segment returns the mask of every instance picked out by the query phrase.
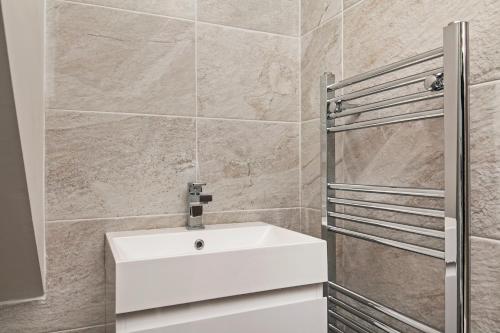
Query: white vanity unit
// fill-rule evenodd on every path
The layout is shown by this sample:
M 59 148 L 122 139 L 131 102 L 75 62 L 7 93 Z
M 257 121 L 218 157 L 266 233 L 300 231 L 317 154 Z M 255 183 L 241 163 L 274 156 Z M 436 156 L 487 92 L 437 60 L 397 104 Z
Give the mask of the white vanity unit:
M 183 228 L 174 228 L 145 231 L 115 232 L 107 234 L 106 259 L 107 320 L 116 324 L 109 330 L 119 333 L 190 333 L 194 332 L 213 333 L 327 333 L 327 310 L 322 285 L 327 279 L 326 243 L 319 239 L 264 223 L 248 223 L 210 225 L 202 230 L 187 230 Z

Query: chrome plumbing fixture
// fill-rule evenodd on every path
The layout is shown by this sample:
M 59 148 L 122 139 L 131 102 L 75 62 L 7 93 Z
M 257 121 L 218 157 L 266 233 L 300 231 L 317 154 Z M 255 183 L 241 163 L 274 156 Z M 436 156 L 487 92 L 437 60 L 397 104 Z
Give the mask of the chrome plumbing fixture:
M 186 228 L 190 230 L 197 229 L 202 229 L 204 228 L 202 216 L 203 214 L 203 205 L 207 204 L 212 201 L 212 195 L 203 193 L 203 187 L 207 183 L 201 183 L 189 182 L 188 185 L 188 206 L 189 214 L 187 219 Z

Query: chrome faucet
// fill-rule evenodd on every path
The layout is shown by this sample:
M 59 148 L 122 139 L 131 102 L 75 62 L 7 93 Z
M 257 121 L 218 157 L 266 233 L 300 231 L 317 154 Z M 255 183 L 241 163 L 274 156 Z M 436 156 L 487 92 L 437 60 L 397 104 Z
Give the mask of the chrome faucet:
M 207 204 L 212 201 L 212 195 L 203 193 L 203 187 L 207 183 L 194 183 L 190 182 L 188 185 L 188 205 L 189 213 L 186 225 L 187 230 L 200 229 L 204 228 L 202 217 L 203 211 L 203 205 Z

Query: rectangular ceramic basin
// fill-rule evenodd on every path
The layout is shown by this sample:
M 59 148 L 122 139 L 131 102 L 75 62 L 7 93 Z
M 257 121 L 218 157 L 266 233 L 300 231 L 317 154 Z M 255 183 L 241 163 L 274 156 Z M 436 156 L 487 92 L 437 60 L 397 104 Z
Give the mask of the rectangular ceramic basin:
M 319 239 L 264 223 L 257 222 L 206 226 L 204 230 L 189 231 L 184 228 L 173 228 L 147 231 L 117 232 L 107 234 L 108 249 L 107 270 L 115 275 L 111 284 L 115 300 L 115 313 L 122 313 L 258 292 L 304 285 L 321 283 L 327 280 L 326 242 Z

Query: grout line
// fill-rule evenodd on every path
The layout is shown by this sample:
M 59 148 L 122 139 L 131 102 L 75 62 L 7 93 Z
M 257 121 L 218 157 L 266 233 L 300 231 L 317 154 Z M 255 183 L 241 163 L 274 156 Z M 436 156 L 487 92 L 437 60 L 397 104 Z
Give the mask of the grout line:
M 470 84 L 470 87 L 479 87 L 491 85 L 500 84 L 500 79 L 492 79 L 494 80 L 485 81 L 473 84 Z
M 275 33 L 259 30 L 254 30 L 240 27 L 225 25 L 210 22 L 202 21 L 198 21 L 199 24 L 212 26 L 215 27 L 226 28 L 232 30 L 236 30 L 240 31 L 257 33 L 264 34 L 275 37 L 279 37 L 293 39 L 297 38 L 297 36 Z
M 54 331 L 51 333 L 67 333 L 76 332 L 82 330 L 96 328 L 104 327 L 106 326 L 105 322 L 104 324 L 100 324 L 88 326 L 74 328 L 65 330 L 58 331 Z
M 316 121 L 320 121 L 320 118 L 311 118 L 313 119 L 304 120 L 303 119 L 302 124 L 304 124 Z
M 301 208 L 301 209 L 314 211 L 319 212 L 321 212 L 321 209 L 317 208 L 313 208 L 306 206 L 302 207 Z
M 299 122 L 295 121 L 291 121 L 271 120 L 267 120 L 247 119 L 227 118 L 209 117 L 200 116 L 197 118 L 207 120 L 215 120 L 232 121 L 251 122 L 271 123 L 288 124 L 296 124 Z
M 179 217 L 186 216 L 188 213 L 173 213 L 169 214 L 163 214 L 141 215 L 120 216 L 112 217 L 83 218 L 77 219 L 70 219 L 50 220 L 46 221 L 46 224 L 59 223 L 77 222 L 100 221 L 105 221 L 120 220 L 140 218 L 150 218 L 173 217 Z M 235 213 L 261 212 L 268 211 L 273 211 L 286 210 L 297 209 L 301 207 L 279 207 L 277 208 L 249 209 L 237 210 L 208 211 L 203 214 L 212 214 Z
M 89 113 L 106 115 L 107 114 L 111 115 L 126 116 L 150 117 L 156 117 L 179 118 L 183 118 L 192 119 L 196 117 L 194 116 L 173 115 L 163 114 L 140 113 L 128 112 L 103 111 L 91 110 L 85 110 L 67 109 L 51 108 L 47 108 L 48 111 L 69 112 L 78 113 Z
M 199 25 L 198 20 L 198 1 L 196 0 L 194 1 L 195 11 L 195 25 L 194 34 L 195 42 L 194 46 L 195 56 L 194 71 L 195 69 L 195 180 L 200 183 L 199 153 L 198 140 L 198 29 Z
M 119 11 L 136 14 L 170 19 L 194 23 L 199 23 L 218 27 L 231 29 L 254 33 L 259 33 L 266 34 L 272 36 L 279 37 L 292 38 L 296 38 L 296 36 L 270 32 L 261 30 L 257 30 L 215 23 L 203 21 L 199 21 L 197 17 L 197 2 L 195 2 L 195 18 L 191 19 L 166 15 L 147 12 L 138 11 L 127 9 L 94 4 L 85 3 L 69 0 L 57 0 L 55 1 L 65 2 L 71 4 L 85 6 L 93 7 L 97 7 L 106 9 Z
M 299 121 L 299 143 L 298 151 L 299 157 L 298 161 L 299 165 L 298 193 L 299 197 L 299 230 L 303 231 L 302 230 L 302 172 L 302 120 L 302 5 L 302 0 L 297 0 L 299 5 L 299 26 L 298 49 L 298 67 L 299 71 L 298 82 L 298 99 Z
M 108 6 L 81 2 L 69 0 L 57 0 L 55 1 L 63 2 L 75 5 L 85 6 L 90 7 L 94 7 L 123 12 L 141 15 L 145 15 L 150 16 L 170 19 L 194 23 L 195 21 L 192 19 L 170 16 L 161 14 L 157 14 L 149 12 L 145 12 L 128 9 Z
M 481 236 L 477 236 L 473 235 L 472 234 L 471 239 L 474 239 L 482 241 L 486 241 L 490 242 L 497 243 L 500 245 L 500 239 L 494 238 L 490 238 Z
M 344 1 L 342 1 L 341 8 L 341 47 L 341 75 L 342 81 L 344 78 L 344 29 Z
M 317 30 L 321 29 L 323 27 L 334 20 L 342 16 L 343 14 L 342 9 L 341 11 L 325 21 L 320 23 L 317 27 L 315 27 L 311 30 L 303 34 L 301 37 L 304 37 L 309 35 Z
M 194 116 L 171 115 L 163 114 L 136 113 L 128 112 L 99 111 L 89 110 L 79 110 L 65 109 L 49 108 L 46 110 L 51 111 L 81 113 L 89 113 L 107 115 L 129 116 L 146 117 L 154 117 L 177 118 L 194 119 L 196 118 L 201 119 L 223 121 L 233 121 L 250 122 L 271 123 L 294 124 L 298 123 L 295 121 L 267 120 L 253 119 L 223 118 L 214 117 Z
M 216 214 L 231 213 L 235 213 L 254 212 L 259 212 L 272 211 L 289 210 L 296 209 L 300 209 L 300 207 L 282 207 L 278 208 L 268 208 L 258 209 L 238 210 L 233 210 L 213 211 L 208 211 L 203 214 Z
M 340 23 L 341 31 L 341 48 L 340 52 L 341 60 L 341 71 L 340 75 L 342 80 L 344 77 L 344 22 L 345 10 L 344 5 L 344 1 L 342 1 L 341 6 L 341 25 Z M 340 245 L 340 249 L 341 253 L 344 253 L 346 249 L 345 250 L 344 238 L 342 237 L 339 241 Z M 341 270 L 345 267 L 346 256 L 342 254 L 340 261 Z M 333 168 L 336 168 L 336 164 L 334 160 L 334 164 Z M 328 220 L 326 217 L 326 224 L 328 224 Z M 335 266 L 337 263 L 337 259 L 335 259 Z M 342 146 L 344 141 L 340 141 Z M 337 173 L 334 171 L 335 178 Z M 337 249 L 335 249 L 335 258 Z M 323 224 L 323 216 L 322 218 L 322 226 Z M 335 272 L 335 279 L 337 275 Z M 342 165 L 342 167 L 343 168 L 346 166 Z M 320 215 L 323 215 L 322 211 Z M 335 238 L 338 236 L 334 236 Z M 336 242 L 333 243 L 336 244 Z
M 152 218 L 165 217 L 184 216 L 188 213 L 168 213 L 166 214 L 162 214 L 140 215 L 118 216 L 105 217 L 87 218 L 70 219 L 48 220 L 47 219 L 46 224 L 55 223 L 77 222 L 92 221 L 100 221 L 119 220 L 139 218 Z
M 342 10 L 345 11 L 349 10 L 358 6 L 364 2 L 365 2 L 365 0 L 361 0 L 356 3 Z M 343 6 L 343 1 L 342 3 L 342 8 Z

